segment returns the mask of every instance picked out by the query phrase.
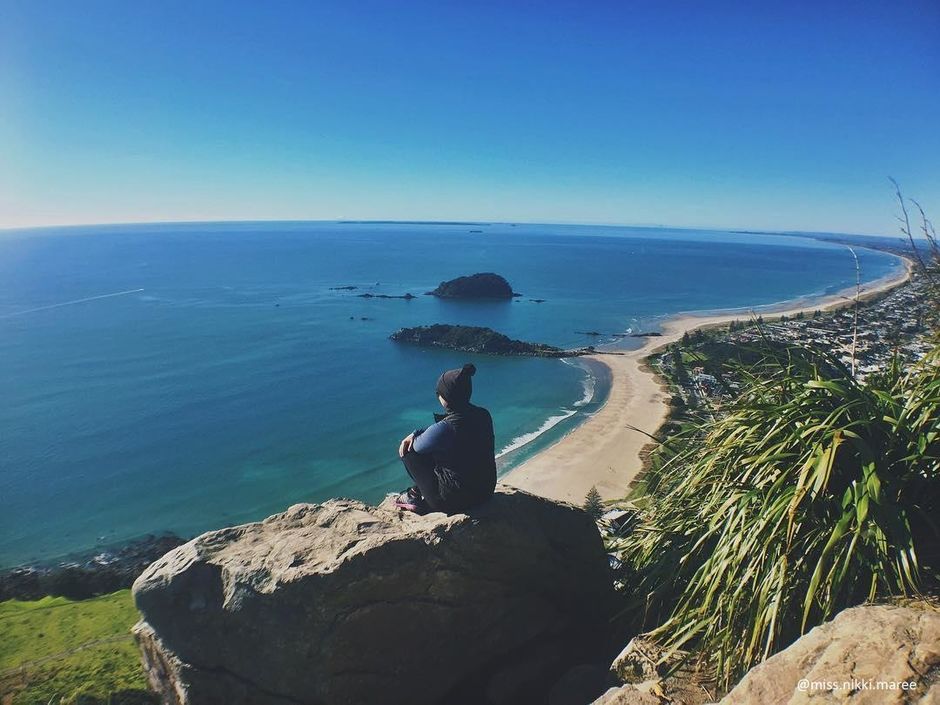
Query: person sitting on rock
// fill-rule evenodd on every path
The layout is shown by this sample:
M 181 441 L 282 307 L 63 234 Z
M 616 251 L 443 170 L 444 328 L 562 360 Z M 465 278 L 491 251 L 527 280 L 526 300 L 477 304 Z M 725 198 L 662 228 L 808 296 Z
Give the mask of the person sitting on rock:
M 396 504 L 399 508 L 420 513 L 439 511 L 451 514 L 461 512 L 481 503 L 493 495 L 496 483 L 496 470 L 493 423 L 490 413 L 484 408 L 471 404 L 472 385 L 471 380 L 476 371 L 475 365 L 467 363 L 462 368 L 445 371 L 438 380 L 436 390 L 438 398 L 446 413 L 432 426 L 414 431 L 401 441 L 399 455 L 415 485 L 397 497 Z

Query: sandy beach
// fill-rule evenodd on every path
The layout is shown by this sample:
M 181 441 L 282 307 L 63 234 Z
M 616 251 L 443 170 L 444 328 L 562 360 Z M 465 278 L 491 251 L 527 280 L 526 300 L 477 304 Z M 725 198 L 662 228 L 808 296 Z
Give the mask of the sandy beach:
M 759 313 L 766 319 L 818 310 L 831 310 L 851 305 L 857 292 L 853 288 L 822 298 L 793 301 L 756 311 L 740 310 L 708 314 L 682 314 L 665 321 L 661 336 L 647 338 L 642 348 L 618 354 L 599 354 L 590 357 L 611 370 L 611 387 L 605 405 L 553 445 L 514 468 L 501 479 L 503 483 L 554 499 L 580 504 L 591 487 L 595 486 L 604 500 L 623 498 L 642 467 L 641 451 L 651 440 L 646 434 L 655 434 L 666 420 L 668 394 L 663 383 L 646 363 L 646 358 L 661 348 L 679 340 L 687 331 L 726 324 L 731 321 L 751 318 Z M 902 284 L 911 277 L 912 262 L 905 259 L 905 270 L 899 274 L 862 285 L 860 299 L 865 300 Z

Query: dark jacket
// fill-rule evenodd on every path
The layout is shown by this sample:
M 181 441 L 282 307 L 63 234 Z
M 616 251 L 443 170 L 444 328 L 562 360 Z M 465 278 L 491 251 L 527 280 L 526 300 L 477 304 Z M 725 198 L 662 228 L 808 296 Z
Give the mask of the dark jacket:
M 459 511 L 479 503 L 492 496 L 496 483 L 495 442 L 491 414 L 484 408 L 469 403 L 458 409 L 446 408 L 447 414 L 435 425 L 416 433 L 413 449 L 416 453 L 433 457 L 442 500 L 446 503 L 451 511 Z

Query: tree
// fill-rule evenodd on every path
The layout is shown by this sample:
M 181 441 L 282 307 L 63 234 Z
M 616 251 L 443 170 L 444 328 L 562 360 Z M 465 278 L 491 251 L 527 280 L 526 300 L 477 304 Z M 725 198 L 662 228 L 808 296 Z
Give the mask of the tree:
M 595 486 L 592 486 L 586 495 L 583 506 L 583 509 L 596 520 L 602 516 L 604 509 L 601 497 Z
M 689 376 L 685 367 L 681 351 L 678 347 L 673 347 L 673 363 L 675 379 L 678 384 L 685 385 L 689 383 Z

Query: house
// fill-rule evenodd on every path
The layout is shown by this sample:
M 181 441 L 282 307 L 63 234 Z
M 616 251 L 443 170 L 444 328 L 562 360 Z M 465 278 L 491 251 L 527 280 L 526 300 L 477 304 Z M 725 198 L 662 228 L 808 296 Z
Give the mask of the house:
M 611 533 L 615 535 L 622 535 L 628 532 L 635 524 L 639 518 L 637 510 L 633 509 L 613 509 L 603 514 L 600 519 L 600 522 L 608 527 Z

